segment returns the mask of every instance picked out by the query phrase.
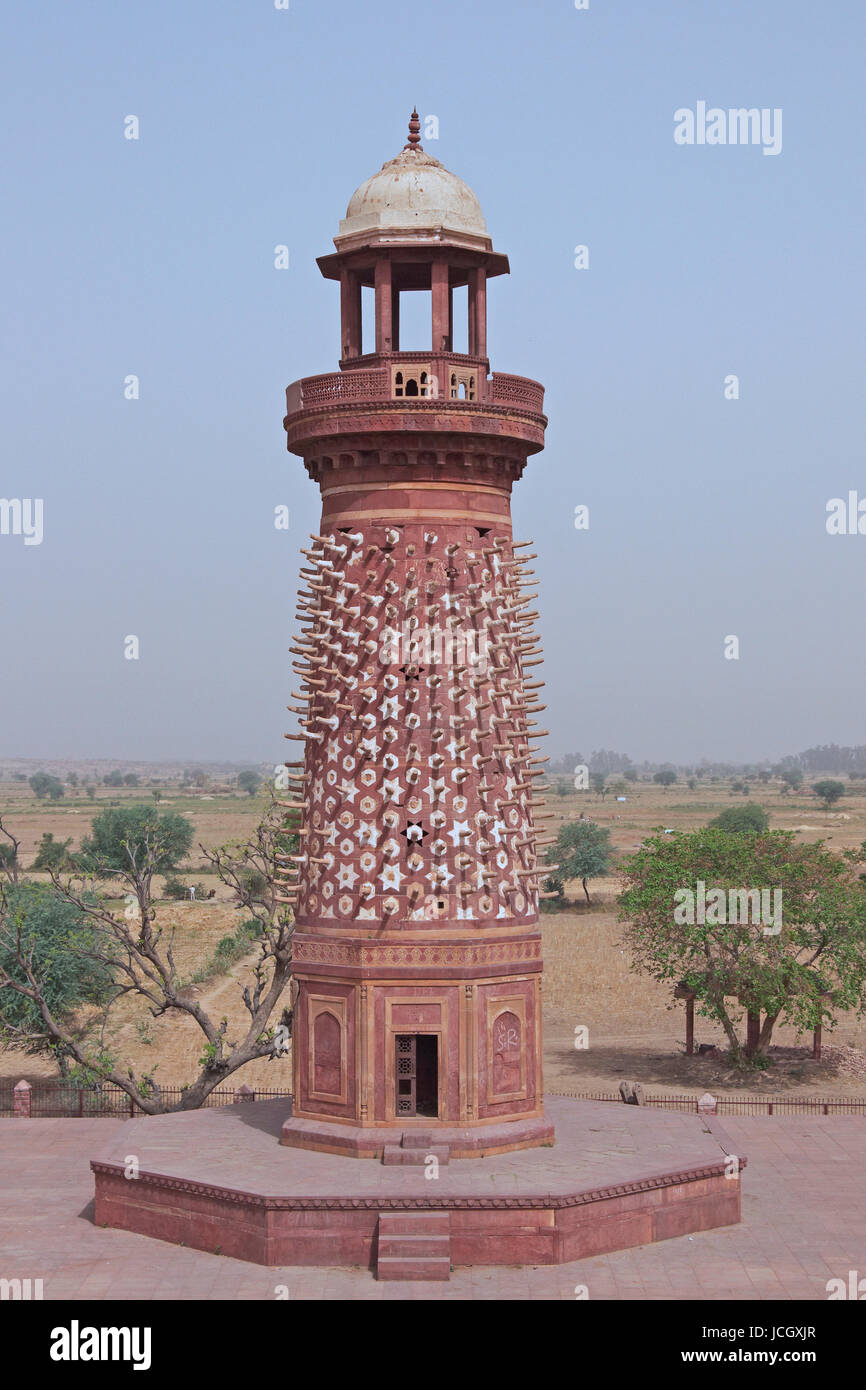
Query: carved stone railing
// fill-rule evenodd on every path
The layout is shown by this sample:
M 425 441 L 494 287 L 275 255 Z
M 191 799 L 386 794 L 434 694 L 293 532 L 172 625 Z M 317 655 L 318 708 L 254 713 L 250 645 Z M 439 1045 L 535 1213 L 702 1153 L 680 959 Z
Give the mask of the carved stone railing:
M 293 383 L 287 390 L 287 413 L 291 415 L 298 411 L 318 405 L 352 401 L 390 399 L 390 378 L 386 369 L 376 369 L 331 373 L 305 378 Z
M 539 414 L 543 414 L 544 389 L 542 385 L 534 380 L 515 375 L 494 372 L 488 383 L 488 392 L 487 399 L 496 403 L 526 410 Z
M 369 401 L 379 402 L 393 399 L 390 368 L 386 366 L 336 372 L 305 378 L 291 384 L 287 390 L 287 417 L 318 406 Z M 544 388 L 534 380 L 511 374 L 494 373 L 488 378 L 480 374 L 477 379 L 476 400 L 451 399 L 441 387 L 448 381 L 448 367 L 456 362 L 456 354 L 441 361 L 430 354 L 426 360 L 440 383 L 438 400 L 459 409 L 470 409 L 486 402 L 539 415 L 543 414 Z M 431 397 L 402 397 L 402 402 L 410 406 L 417 404 L 430 406 Z M 394 354 L 395 359 L 409 358 L 410 354 Z M 423 354 L 411 354 L 413 358 L 420 360 Z

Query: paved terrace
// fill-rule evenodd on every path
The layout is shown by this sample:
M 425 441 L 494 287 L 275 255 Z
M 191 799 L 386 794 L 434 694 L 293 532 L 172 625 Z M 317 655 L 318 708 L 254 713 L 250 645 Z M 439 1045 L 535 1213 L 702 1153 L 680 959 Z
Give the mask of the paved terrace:
M 278 1286 L 287 1286 L 290 1299 L 575 1299 L 575 1285 L 586 1285 L 591 1299 L 825 1299 L 828 1278 L 848 1279 L 848 1270 L 866 1271 L 866 1124 L 860 1117 L 725 1117 L 724 1128 L 737 1151 L 747 1154 L 750 1162 L 743 1176 L 743 1224 L 559 1266 L 456 1269 L 448 1284 L 378 1283 L 367 1269 L 266 1268 L 92 1225 L 92 1157 L 129 1136 L 132 1153 L 136 1129 L 147 1120 L 0 1120 L 0 1278 L 43 1278 L 45 1299 L 272 1299 Z M 365 1169 L 377 1166 L 366 1160 L 339 1160 Z

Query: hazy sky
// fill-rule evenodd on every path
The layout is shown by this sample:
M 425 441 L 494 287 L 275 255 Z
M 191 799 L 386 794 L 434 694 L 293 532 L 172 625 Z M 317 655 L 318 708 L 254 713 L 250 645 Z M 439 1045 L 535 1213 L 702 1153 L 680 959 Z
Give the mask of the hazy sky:
M 491 283 L 489 347 L 492 367 L 545 383 L 549 441 L 514 492 L 515 534 L 538 541 L 550 753 L 612 747 L 639 759 L 770 758 L 819 742 L 866 743 L 863 618 L 866 535 L 828 536 L 826 502 L 866 488 L 863 441 L 864 316 L 862 72 L 866 10 L 861 0 L 595 1 L 579 12 L 572 1 L 438 0 L 436 4 L 295 0 L 283 11 L 270 0 L 93 0 L 85 6 L 50 1 L 7 10 L 0 61 L 4 161 L 3 498 L 44 499 L 43 543 L 0 534 L 0 756 L 270 759 L 284 756 L 298 549 L 318 523 L 317 490 L 283 442 L 284 386 L 297 377 L 334 369 L 339 353 L 338 293 L 317 271 L 355 187 L 402 148 L 410 107 L 438 117 L 440 137 L 424 146 L 477 191 L 496 247 L 510 255 L 512 275 Z M 782 147 L 674 143 L 674 111 L 711 107 L 782 110 Z M 291 508 L 291 530 L 274 529 L 274 506 Z M 290 269 L 274 269 L 274 246 L 289 245 Z M 590 507 L 589 531 L 574 530 L 576 505 Z M 140 400 L 123 398 L 127 375 L 140 377 Z M 575 245 L 589 246 L 589 269 L 574 269 Z M 139 117 L 140 139 L 123 138 L 126 116 Z M 139 660 L 124 659 L 126 636 L 139 637 Z M 739 400 L 724 398 L 727 375 L 739 376 Z M 724 658 L 726 636 L 739 637 L 739 660 Z

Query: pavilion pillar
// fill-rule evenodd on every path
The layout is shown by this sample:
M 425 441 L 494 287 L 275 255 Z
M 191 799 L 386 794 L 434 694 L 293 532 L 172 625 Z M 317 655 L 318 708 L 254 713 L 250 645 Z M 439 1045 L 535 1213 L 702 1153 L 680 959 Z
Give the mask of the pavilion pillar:
M 392 283 L 391 294 L 391 322 L 392 350 L 398 351 L 400 347 L 400 292 L 398 287 Z
M 476 356 L 477 332 L 476 303 L 477 293 L 477 286 L 474 271 L 469 271 L 467 289 L 468 315 L 467 350 L 470 356 Z
M 483 358 L 487 357 L 486 292 L 486 268 L 480 265 L 471 272 L 470 285 L 470 354 Z
M 443 260 L 433 260 L 431 267 L 432 335 L 432 349 L 434 354 L 450 350 L 451 330 L 451 299 L 449 287 L 449 270 L 447 262 Z
M 361 337 L 361 281 L 357 273 L 344 267 L 340 274 L 341 298 L 341 336 L 342 358 L 347 359 L 359 356 L 362 348 Z
M 392 352 L 392 271 L 390 259 L 385 256 L 381 256 L 376 260 L 374 285 L 375 289 L 375 349 L 377 354 Z

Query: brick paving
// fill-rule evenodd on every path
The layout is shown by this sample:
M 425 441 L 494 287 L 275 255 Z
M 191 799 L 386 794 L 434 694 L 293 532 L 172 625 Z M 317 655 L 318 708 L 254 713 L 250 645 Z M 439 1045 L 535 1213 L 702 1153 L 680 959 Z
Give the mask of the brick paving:
M 0 1278 L 43 1278 L 45 1299 L 273 1299 L 282 1285 L 291 1299 L 510 1299 L 574 1300 L 576 1286 L 586 1285 L 590 1299 L 826 1299 L 826 1280 L 866 1270 L 866 1124 L 858 1117 L 725 1117 L 724 1128 L 736 1152 L 747 1153 L 750 1164 L 743 1176 L 742 1224 L 558 1266 L 457 1268 L 446 1284 L 378 1283 L 367 1269 L 268 1268 L 170 1245 L 141 1236 L 93 1227 L 91 1157 L 134 1133 L 146 1121 L 72 1120 L 0 1120 Z M 340 1160 L 365 1168 L 367 1160 Z

